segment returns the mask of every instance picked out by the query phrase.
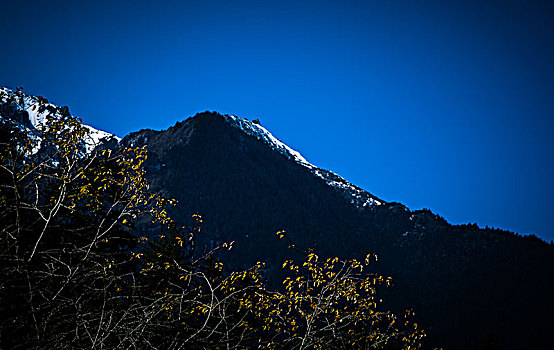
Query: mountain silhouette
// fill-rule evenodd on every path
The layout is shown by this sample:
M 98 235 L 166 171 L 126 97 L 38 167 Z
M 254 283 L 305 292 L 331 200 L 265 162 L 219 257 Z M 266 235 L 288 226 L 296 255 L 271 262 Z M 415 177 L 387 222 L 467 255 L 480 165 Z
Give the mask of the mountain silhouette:
M 192 213 L 200 213 L 205 221 L 198 245 L 207 251 L 219 242 L 235 241 L 235 249 L 223 258 L 236 267 L 245 267 L 259 261 L 268 263 L 268 278 L 278 282 L 283 260 L 291 254 L 286 243 L 278 240 L 274 233 L 284 230 L 296 245 L 317 250 L 322 255 L 348 257 L 362 257 L 369 253 L 379 254 L 376 271 L 392 276 L 395 286 L 384 292 L 391 308 L 399 310 L 413 308 L 429 335 L 428 344 L 453 349 L 484 348 L 512 349 L 553 347 L 554 341 L 547 335 L 554 324 L 551 317 L 554 307 L 551 296 L 554 292 L 554 248 L 535 237 L 522 237 L 510 232 L 496 229 L 481 229 L 476 225 L 453 225 L 428 210 L 411 211 L 400 203 L 388 203 L 349 183 L 336 174 L 316 167 L 276 139 L 260 125 L 238 117 L 205 112 L 179 123 L 165 131 L 142 130 L 127 136 L 122 142 L 129 145 L 148 147 L 149 157 L 147 163 L 148 175 L 154 188 L 179 201 L 179 205 L 173 209 L 173 216 L 185 222 Z
M 299 154 L 271 135 L 259 122 L 213 112 L 203 112 L 161 132 L 147 129 L 132 133 L 120 141 L 110 134 L 90 128 L 94 137 L 89 145 L 109 147 L 118 142 L 131 146 L 146 146 L 148 150 L 147 175 L 152 188 L 180 202 L 170 209 L 172 217 L 186 224 L 194 213 L 202 214 L 204 223 L 196 243 L 198 251 L 207 251 L 219 243 L 235 241 L 233 250 L 219 256 L 232 267 L 245 268 L 259 261 L 267 262 L 267 282 L 278 285 L 282 261 L 298 253 L 288 248 L 290 244 L 317 251 L 320 255 L 361 258 L 375 252 L 380 258 L 373 267 L 375 271 L 392 277 L 394 285 L 382 292 L 386 306 L 397 311 L 412 309 L 428 335 L 425 346 L 452 349 L 553 349 L 554 307 L 554 246 L 532 236 L 521 236 L 511 232 L 489 228 L 483 229 L 474 224 L 454 225 L 428 210 L 412 210 L 399 203 L 387 202 L 348 182 L 338 175 L 309 163 Z M 38 98 L 2 89 L 0 116 L 14 120 L 23 127 L 32 128 L 43 122 L 38 111 L 49 106 L 59 113 L 69 113 L 69 109 L 60 109 Z M 291 241 L 278 240 L 276 233 L 284 230 Z

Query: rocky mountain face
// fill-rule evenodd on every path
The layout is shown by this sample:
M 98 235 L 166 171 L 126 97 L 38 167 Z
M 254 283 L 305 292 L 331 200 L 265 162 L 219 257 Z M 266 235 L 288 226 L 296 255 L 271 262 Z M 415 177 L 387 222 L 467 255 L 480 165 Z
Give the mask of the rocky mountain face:
M 219 242 L 235 241 L 233 250 L 220 256 L 229 266 L 244 267 L 259 261 L 266 261 L 269 283 L 280 281 L 282 261 L 296 254 L 288 247 L 292 242 L 278 239 L 275 233 L 284 230 L 297 247 L 314 248 L 321 256 L 364 257 L 369 253 L 377 253 L 380 259 L 372 268 L 393 278 L 394 286 L 383 291 L 383 300 L 394 310 L 413 309 L 428 335 L 427 346 L 449 349 L 543 349 L 554 348 L 551 332 L 554 326 L 554 247 L 534 237 L 523 237 L 506 231 L 479 228 L 475 225 L 452 225 L 426 209 L 413 211 L 398 203 L 388 203 L 349 183 L 336 174 L 316 167 L 274 137 L 259 124 L 238 117 L 204 112 L 163 131 L 143 130 L 130 134 L 120 141 L 124 144 L 148 147 L 147 175 L 153 188 L 180 202 L 170 214 L 186 224 L 194 212 L 202 215 L 204 223 L 196 244 L 199 250 L 208 250 Z M 37 112 L 47 102 L 3 89 L 0 105 L 0 117 L 15 120 L 24 127 L 33 127 L 42 120 Z M 112 146 L 117 140 L 105 133 L 94 142 L 111 139 Z M 56 113 L 70 112 L 54 106 Z

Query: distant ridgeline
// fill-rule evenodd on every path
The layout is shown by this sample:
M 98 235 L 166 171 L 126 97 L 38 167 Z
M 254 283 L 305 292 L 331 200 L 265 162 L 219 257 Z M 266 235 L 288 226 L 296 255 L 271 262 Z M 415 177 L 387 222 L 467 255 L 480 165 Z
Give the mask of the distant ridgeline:
M 271 135 L 259 122 L 206 111 L 161 132 L 147 129 L 132 133 L 121 140 L 124 145 L 147 146 L 147 176 L 152 188 L 178 200 L 178 205 L 169 211 L 174 218 L 186 223 L 194 212 L 203 217 L 202 231 L 197 236 L 196 249 L 205 251 L 222 242 L 235 241 L 234 249 L 219 257 L 238 269 L 263 261 L 267 263 L 266 274 L 271 284 L 280 279 L 283 259 L 291 254 L 288 244 L 275 236 L 276 231 L 285 231 L 295 245 L 313 249 L 321 255 L 360 258 L 374 252 L 379 256 L 378 264 L 373 266 L 378 272 L 393 277 L 393 287 L 387 289 L 382 297 L 393 310 L 412 309 L 428 335 L 425 346 L 449 349 L 541 349 L 554 348 L 552 333 L 554 326 L 554 247 L 533 236 L 523 236 L 497 229 L 481 229 L 476 225 L 452 225 L 428 210 L 411 211 L 400 203 L 388 203 L 348 182 L 338 175 L 309 163 L 299 154 Z M 5 98 L 0 105 L 2 118 L 12 117 L 28 124 L 21 112 L 9 108 Z

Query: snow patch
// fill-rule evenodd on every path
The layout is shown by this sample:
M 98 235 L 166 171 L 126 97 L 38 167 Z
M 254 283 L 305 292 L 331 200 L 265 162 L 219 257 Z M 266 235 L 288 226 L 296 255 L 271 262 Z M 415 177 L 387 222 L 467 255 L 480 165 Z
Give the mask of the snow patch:
M 47 116 L 61 117 L 57 106 L 47 102 L 44 98 L 19 93 L 7 88 L 0 88 L 0 103 L 6 103 L 10 98 L 16 101 L 15 105 L 18 110 L 27 112 L 29 116 L 29 122 L 35 130 L 47 124 Z M 85 143 L 87 152 L 91 152 L 95 147 L 101 144 L 102 140 L 112 138 L 120 142 L 122 139 L 110 133 L 97 129 L 85 124 L 82 125 L 88 130 L 85 141 Z
M 307 168 L 316 176 L 322 179 L 328 185 L 347 195 L 353 204 L 360 208 L 371 207 L 385 204 L 383 202 L 374 197 L 366 191 L 350 183 L 343 178 L 333 172 L 321 169 L 310 163 L 297 151 L 291 148 L 275 137 L 266 129 L 262 126 L 245 119 L 232 115 L 230 116 L 224 116 L 231 125 L 241 130 L 247 134 L 253 136 L 262 141 L 278 152 L 282 154 L 286 157 L 293 160 L 298 164 Z
M 268 144 L 274 149 L 286 156 L 294 160 L 298 163 L 310 168 L 315 168 L 315 166 L 308 162 L 298 151 L 294 150 L 275 137 L 266 129 L 262 126 L 258 124 L 250 122 L 249 120 L 232 115 L 228 117 L 231 121 L 231 124 L 247 133 Z

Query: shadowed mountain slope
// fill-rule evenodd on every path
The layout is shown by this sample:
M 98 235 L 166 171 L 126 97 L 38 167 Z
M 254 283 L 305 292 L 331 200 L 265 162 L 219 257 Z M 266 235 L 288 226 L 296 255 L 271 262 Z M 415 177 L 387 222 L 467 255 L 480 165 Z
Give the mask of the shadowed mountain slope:
M 234 249 L 221 257 L 234 267 L 246 267 L 260 260 L 268 263 L 267 276 L 273 284 L 280 278 L 282 261 L 293 254 L 287 247 L 288 243 L 277 239 L 275 233 L 283 229 L 296 244 L 307 248 L 314 247 L 320 254 L 347 257 L 364 257 L 368 253 L 377 253 L 380 261 L 372 268 L 394 279 L 394 287 L 385 290 L 384 299 L 393 310 L 412 308 L 428 334 L 427 347 L 442 346 L 447 349 L 553 349 L 554 343 L 551 333 L 554 328 L 554 247 L 532 236 L 524 237 L 502 230 L 479 228 L 475 225 L 453 225 L 427 210 L 412 211 L 398 203 L 388 203 L 349 183 L 336 174 L 316 167 L 275 138 L 260 125 L 237 117 L 205 112 L 179 123 L 165 131 L 142 130 L 129 135 L 120 142 L 131 145 L 148 147 L 147 175 L 153 188 L 179 200 L 179 205 L 173 209 L 172 216 L 186 223 L 194 212 L 202 214 L 205 223 L 196 243 L 199 250 L 208 250 L 217 242 L 236 241 Z M 69 113 L 69 109 L 57 107 L 42 99 L 6 89 L 0 89 L 0 116 L 30 130 L 47 121 L 45 114 L 57 116 Z M 91 128 L 91 137 L 86 147 L 109 146 L 118 141 L 110 134 Z
M 268 262 L 268 278 L 277 281 L 282 261 L 291 254 L 286 243 L 277 239 L 274 232 L 285 230 L 295 243 L 304 247 L 315 247 L 319 254 L 360 257 L 370 252 L 378 253 L 380 260 L 375 269 L 393 277 L 396 286 L 386 291 L 386 300 L 396 309 L 413 308 L 429 334 L 429 345 L 442 345 L 450 349 L 487 348 L 554 348 L 554 342 L 548 335 L 553 326 L 554 296 L 554 248 L 535 237 L 522 237 L 506 231 L 479 228 L 475 225 L 454 226 L 427 210 L 412 211 L 399 203 L 387 203 L 345 181 L 337 175 L 309 164 L 298 154 L 281 144 L 259 125 L 240 118 L 205 112 L 188 119 L 165 131 L 142 130 L 125 137 L 124 143 L 149 146 L 148 175 L 153 187 L 180 201 L 172 215 L 185 222 L 192 213 L 200 213 L 204 219 L 203 231 L 199 238 L 199 246 L 208 249 L 216 242 L 236 241 L 234 250 L 223 258 L 234 266 L 241 267 L 260 261 Z

